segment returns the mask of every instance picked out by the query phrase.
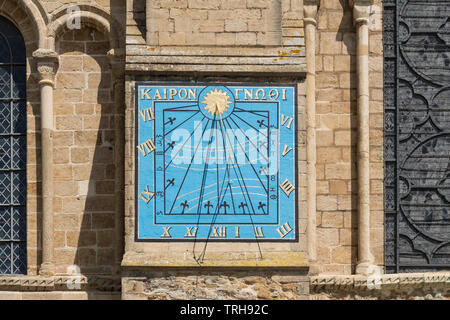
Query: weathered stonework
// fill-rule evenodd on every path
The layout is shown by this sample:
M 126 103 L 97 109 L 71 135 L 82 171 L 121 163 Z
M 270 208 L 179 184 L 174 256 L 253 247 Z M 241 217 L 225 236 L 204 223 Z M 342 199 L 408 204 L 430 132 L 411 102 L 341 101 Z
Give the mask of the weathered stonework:
M 311 299 L 315 300 L 342 299 L 373 300 L 378 299 L 386 300 L 391 299 L 426 300 L 450 300 L 450 276 L 448 272 L 440 273 L 422 273 L 400 274 L 363 276 L 319 276 L 311 278 Z
M 288 300 L 308 299 L 309 287 L 308 279 L 306 270 L 288 270 L 284 271 L 280 269 L 271 271 L 260 269 L 247 270 L 211 269 L 197 269 L 187 270 L 153 270 L 149 272 L 126 272 L 122 280 L 123 299 L 152 299 L 161 300 L 200 299 L 227 300 L 231 299 L 246 300 L 264 299 L 271 300 Z

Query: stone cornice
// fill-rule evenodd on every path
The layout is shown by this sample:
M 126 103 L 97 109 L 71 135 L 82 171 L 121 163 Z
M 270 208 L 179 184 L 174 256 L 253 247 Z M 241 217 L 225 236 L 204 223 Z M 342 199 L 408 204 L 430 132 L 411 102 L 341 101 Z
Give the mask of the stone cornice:
M 325 275 L 310 277 L 310 283 L 311 291 L 319 292 L 318 291 L 334 290 L 338 289 L 343 290 L 357 290 L 361 291 L 368 290 L 399 289 L 422 287 L 429 285 L 439 285 L 450 286 L 450 272 L 431 272 L 429 273 L 411 273 L 389 274 L 365 276 L 359 275 Z
M 234 47 L 220 47 L 154 46 L 127 46 L 126 51 L 126 73 L 172 73 L 176 72 L 181 73 L 219 73 L 223 74 L 230 73 L 236 73 L 256 75 L 269 73 L 302 76 L 306 72 L 305 49 L 304 44 L 295 46 L 279 47 L 244 47 L 240 48 Z M 303 42 L 303 38 L 299 37 L 299 41 Z
M 117 277 L 82 275 L 75 275 L 73 276 L 0 276 L 0 291 L 101 291 L 116 292 L 121 290 L 121 278 Z

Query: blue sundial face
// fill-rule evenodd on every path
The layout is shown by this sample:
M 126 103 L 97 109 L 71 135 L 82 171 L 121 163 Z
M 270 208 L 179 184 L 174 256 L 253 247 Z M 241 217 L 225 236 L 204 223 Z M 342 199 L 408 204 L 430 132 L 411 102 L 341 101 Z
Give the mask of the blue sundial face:
M 235 241 L 291 241 L 297 239 L 296 205 L 295 146 L 296 125 L 295 100 L 296 93 L 295 86 L 201 85 L 181 85 L 137 84 L 136 134 L 136 239 L 142 241 L 207 240 Z

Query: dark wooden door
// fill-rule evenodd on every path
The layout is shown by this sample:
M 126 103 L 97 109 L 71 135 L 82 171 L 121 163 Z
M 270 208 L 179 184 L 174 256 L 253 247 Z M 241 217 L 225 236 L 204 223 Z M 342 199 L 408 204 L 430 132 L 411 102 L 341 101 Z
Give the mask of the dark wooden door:
M 415 272 L 450 269 L 450 4 L 448 0 L 390 0 L 384 1 L 385 109 L 385 212 L 386 234 L 385 260 L 387 272 Z

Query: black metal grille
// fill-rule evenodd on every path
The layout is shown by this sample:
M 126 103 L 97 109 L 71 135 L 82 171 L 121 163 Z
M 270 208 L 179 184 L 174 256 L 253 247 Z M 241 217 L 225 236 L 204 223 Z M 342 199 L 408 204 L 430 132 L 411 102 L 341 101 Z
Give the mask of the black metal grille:
M 25 89 L 26 83 L 25 44 L 20 32 L 9 20 L 0 16 L 0 274 L 26 274 L 26 93 Z
M 450 6 L 448 0 L 384 0 L 384 44 L 385 146 L 385 216 L 386 239 L 385 254 L 386 272 L 415 272 L 450 269 Z

